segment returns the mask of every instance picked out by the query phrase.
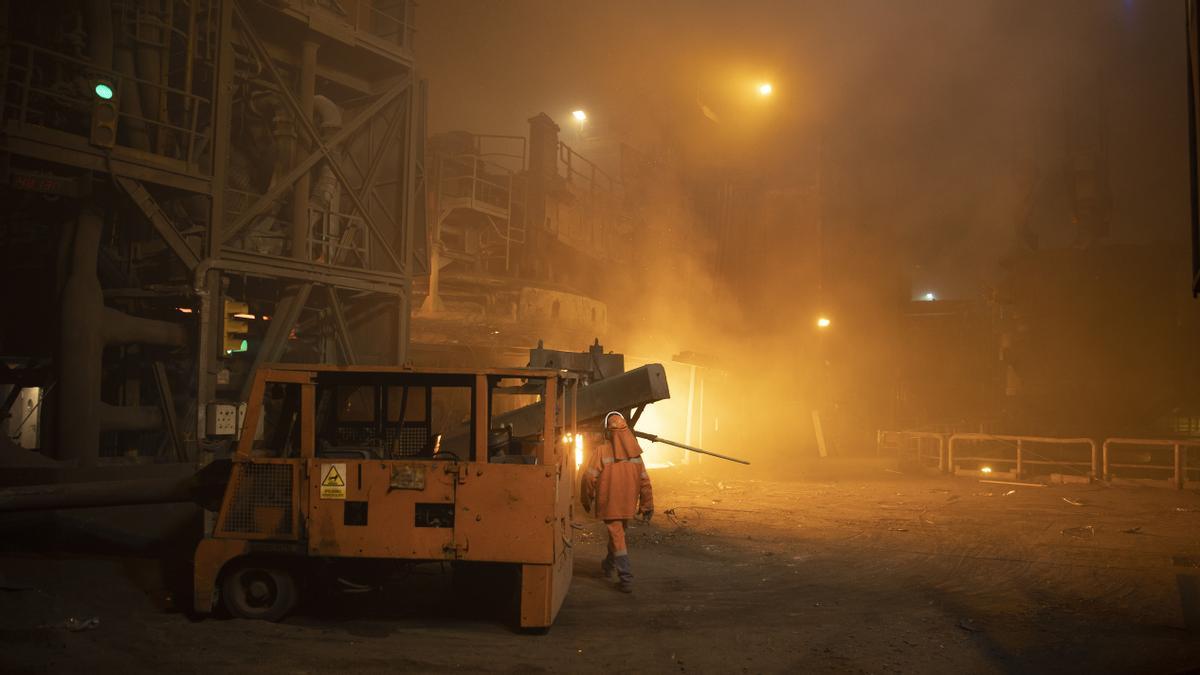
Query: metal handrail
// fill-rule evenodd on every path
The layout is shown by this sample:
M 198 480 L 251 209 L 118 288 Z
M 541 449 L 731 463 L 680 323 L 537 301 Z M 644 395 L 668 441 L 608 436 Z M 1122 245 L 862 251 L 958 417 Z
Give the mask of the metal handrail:
M 146 125 L 148 134 L 152 127 L 181 135 L 187 141 L 177 145 L 183 152 L 183 161 L 190 165 L 197 165 L 196 157 L 208 136 L 197 129 L 200 112 L 205 105 L 211 109 L 211 98 L 188 92 L 166 84 L 123 74 L 117 71 L 98 67 L 92 63 L 30 43 L 21 41 L 9 41 L 3 46 L 7 56 L 3 59 L 6 69 L 5 80 L 20 90 L 15 103 L 5 90 L 0 105 L 0 112 L 7 118 L 10 110 L 16 113 L 11 117 L 20 125 L 46 126 L 29 120 L 31 94 L 56 102 L 66 109 L 86 115 L 94 101 L 86 92 L 75 96 L 64 90 L 54 89 L 34 80 L 34 74 L 37 70 L 36 58 L 40 56 L 78 69 L 78 78 L 100 77 L 113 84 L 115 105 L 119 120 L 136 121 Z M 187 127 L 174 124 L 168 120 L 153 118 L 123 110 L 120 105 L 122 92 L 128 86 L 146 86 L 158 91 L 160 95 L 180 97 L 187 103 Z M 25 50 L 25 59 L 15 58 L 20 50 Z M 80 118 L 81 128 L 85 128 L 88 123 L 85 118 Z M 170 156 L 160 150 L 157 155 Z
M 1187 481 L 1186 448 L 1191 447 L 1200 447 L 1200 440 L 1131 438 L 1125 437 L 1109 437 L 1103 443 L 1103 476 L 1106 481 L 1112 479 L 1111 468 L 1133 468 L 1155 470 L 1165 470 L 1173 472 L 1173 483 L 1177 489 L 1183 489 Z M 1117 445 L 1138 446 L 1173 447 L 1173 465 L 1151 464 L 1117 464 L 1110 462 L 1110 448 Z
M 961 460 L 968 459 L 996 463 L 1015 464 L 1015 473 L 1018 478 L 1022 477 L 1025 464 L 1063 466 L 1087 466 L 1090 470 L 1090 477 L 1094 478 L 1098 476 L 1097 445 L 1095 439 L 1085 438 L 1073 438 L 972 433 L 956 433 L 950 435 L 948 442 L 948 470 L 954 473 L 956 455 L 955 451 L 956 441 L 1003 441 L 1016 443 L 1016 459 L 1001 457 L 956 457 Z M 1063 445 L 1087 445 L 1090 450 L 1090 461 L 1084 462 L 1028 459 L 1024 457 L 1024 443 L 1039 443 Z
M 392 42 L 405 49 L 410 49 L 412 45 L 412 38 L 416 30 L 412 19 L 414 11 L 415 3 L 410 0 L 401 0 L 398 7 L 390 8 L 390 12 L 379 7 L 378 0 L 365 0 L 355 4 L 355 15 L 353 19 L 353 26 L 356 31 L 364 31 L 369 34 Z M 379 23 L 389 23 L 393 26 L 391 30 L 387 30 L 377 27 Z M 364 16 L 371 18 L 370 25 L 364 25 Z M 365 5 L 366 13 L 359 11 Z
M 442 196 L 450 198 L 467 198 L 509 211 L 511 205 L 512 183 L 512 172 L 501 166 L 480 158 L 475 155 L 458 155 L 442 158 L 439 173 L 439 191 Z M 498 174 L 507 180 L 500 182 L 488 175 L 480 172 L 481 164 L 485 168 L 494 168 Z
M 586 180 L 589 192 L 594 194 L 598 188 L 602 191 L 614 195 L 618 190 L 620 185 L 619 181 L 611 176 L 595 163 L 576 151 L 564 142 L 558 141 L 558 163 L 562 165 L 566 172 L 564 178 L 569 182 L 574 182 L 576 175 Z M 584 172 L 576 170 L 575 165 L 577 161 L 582 163 L 588 171 Z M 604 178 L 604 185 L 599 184 L 598 178 Z
M 924 439 L 932 439 L 937 441 L 937 464 L 939 472 L 946 472 L 947 468 L 945 447 L 947 435 L 935 432 L 877 430 L 877 449 L 882 446 L 885 438 L 890 435 L 900 436 L 903 440 L 917 440 L 916 450 L 918 463 L 928 457 L 924 452 L 924 448 L 920 441 Z

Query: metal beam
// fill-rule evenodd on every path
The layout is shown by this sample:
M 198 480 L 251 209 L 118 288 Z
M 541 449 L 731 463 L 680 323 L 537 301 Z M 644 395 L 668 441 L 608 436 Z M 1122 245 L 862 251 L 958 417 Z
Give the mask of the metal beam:
M 275 80 L 280 92 L 290 108 L 328 163 L 329 167 L 344 187 L 369 230 L 376 238 L 391 260 L 397 271 L 403 271 L 405 268 L 387 240 L 372 219 L 369 211 L 333 154 L 331 149 L 323 142 L 317 129 L 310 116 L 306 114 L 303 107 L 292 93 L 286 81 L 279 72 L 265 47 L 259 39 L 242 11 L 235 4 L 235 12 L 239 20 L 243 35 L 253 48 Z M 294 179 L 282 181 L 288 184 L 293 183 Z
M 191 272 L 199 263 L 199 258 L 183 238 L 168 217 L 162 210 L 155 199 L 139 181 L 131 178 L 120 176 L 115 176 L 115 180 L 139 208 L 166 243 L 187 268 Z
M 210 260 L 219 254 L 224 220 L 225 194 L 233 115 L 235 63 L 232 22 L 234 0 L 221 0 L 219 7 L 219 30 L 215 80 L 212 84 L 213 108 L 211 167 L 212 182 L 209 203 L 208 230 L 204 245 L 204 258 Z M 216 319 L 224 313 L 220 274 L 209 273 L 202 262 L 194 268 L 195 287 L 200 296 L 197 360 L 197 392 L 195 404 L 195 439 L 204 439 L 206 432 L 207 404 L 215 398 L 219 354 L 223 343 L 220 332 L 222 323 Z M 202 456 L 198 447 L 194 450 L 198 459 Z
M 351 337 L 337 293 L 336 287 L 331 286 L 326 287 L 329 300 L 330 312 L 334 320 L 335 334 L 339 347 L 348 365 L 355 365 L 357 361 L 353 348 Z
M 164 427 L 168 440 L 174 451 L 175 457 L 178 461 L 188 461 L 187 454 L 180 441 L 174 405 L 174 400 L 164 365 L 160 360 L 153 363 L 153 373 L 158 392 Z
M 404 291 L 403 281 L 394 274 L 370 270 L 303 263 L 290 259 L 229 249 L 225 249 L 220 259 L 209 259 L 201 262 L 194 277 L 199 280 L 199 275 L 211 270 L 233 271 L 266 278 L 282 278 L 316 283 L 363 291 L 393 294 Z M 203 287 L 198 283 L 195 289 L 199 290 Z
M 125 176 L 198 194 L 210 194 L 211 184 L 208 178 L 167 168 L 149 156 L 144 157 L 132 149 L 117 147 L 107 156 L 72 134 L 30 125 L 16 125 L 10 122 L 0 136 L 0 151 L 15 155 L 50 161 L 99 173 L 110 173 L 116 176 Z
M 379 150 L 371 161 L 364 175 L 362 186 L 359 192 L 360 199 L 366 200 L 370 198 L 375 187 L 375 180 L 384 156 L 389 155 L 387 143 L 395 137 L 400 122 L 405 115 L 402 104 L 398 103 L 393 117 L 389 122 L 381 141 Z M 339 247 L 332 260 L 336 264 L 340 262 L 340 257 L 344 254 L 345 248 Z M 393 219 L 385 210 L 384 214 L 395 224 Z
M 285 295 L 276 306 L 275 313 L 262 343 L 256 354 L 252 365 L 246 374 L 241 390 L 239 400 L 246 401 L 254 382 L 256 371 L 266 363 L 274 363 L 280 359 L 285 349 L 288 337 L 296 324 L 312 289 L 312 283 L 305 283 L 285 289 Z
M 344 142 L 410 85 L 410 78 L 403 78 L 386 91 L 352 121 L 330 139 L 328 143 L 321 145 L 290 171 L 274 186 L 261 196 L 222 233 L 222 242 L 227 242 L 238 235 L 246 226 L 279 198 L 303 174 L 312 169 L 327 153 Z

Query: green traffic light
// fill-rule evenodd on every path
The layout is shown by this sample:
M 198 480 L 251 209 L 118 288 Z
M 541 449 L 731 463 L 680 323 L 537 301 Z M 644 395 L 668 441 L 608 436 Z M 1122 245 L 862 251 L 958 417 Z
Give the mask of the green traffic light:
M 105 82 L 97 82 L 94 86 L 94 94 L 101 99 L 108 100 L 112 99 L 114 95 L 114 91 L 111 85 Z

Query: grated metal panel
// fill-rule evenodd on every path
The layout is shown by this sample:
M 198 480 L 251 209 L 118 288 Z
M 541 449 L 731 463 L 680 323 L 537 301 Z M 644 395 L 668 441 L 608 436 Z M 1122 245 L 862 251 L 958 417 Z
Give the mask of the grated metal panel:
M 233 490 L 227 511 L 224 515 L 220 529 L 230 533 L 253 534 L 268 537 L 289 537 L 293 536 L 293 465 L 286 463 L 236 463 L 233 468 L 232 480 Z
M 366 425 L 339 425 L 335 431 L 338 445 L 348 446 L 369 447 L 383 452 L 391 458 L 406 457 L 420 457 L 429 444 L 430 435 L 428 427 L 423 424 L 410 424 L 402 426 L 388 425 L 384 427 L 382 439 L 377 438 L 375 427 Z

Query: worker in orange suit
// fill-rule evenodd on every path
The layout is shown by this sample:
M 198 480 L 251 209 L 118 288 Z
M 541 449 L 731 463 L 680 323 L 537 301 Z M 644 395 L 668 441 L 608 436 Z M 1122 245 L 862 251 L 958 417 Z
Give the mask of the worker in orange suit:
M 653 514 L 653 496 L 651 484 L 642 459 L 642 450 L 623 416 L 616 412 L 610 412 L 605 419 L 605 442 L 597 446 L 590 459 L 582 480 L 581 499 L 584 508 L 604 521 L 609 535 L 608 554 L 602 563 L 602 573 L 611 580 L 614 570 L 618 577 L 618 589 L 627 593 L 632 592 L 633 576 L 629 559 L 625 533 L 628 520 L 636 516 L 649 523 Z

